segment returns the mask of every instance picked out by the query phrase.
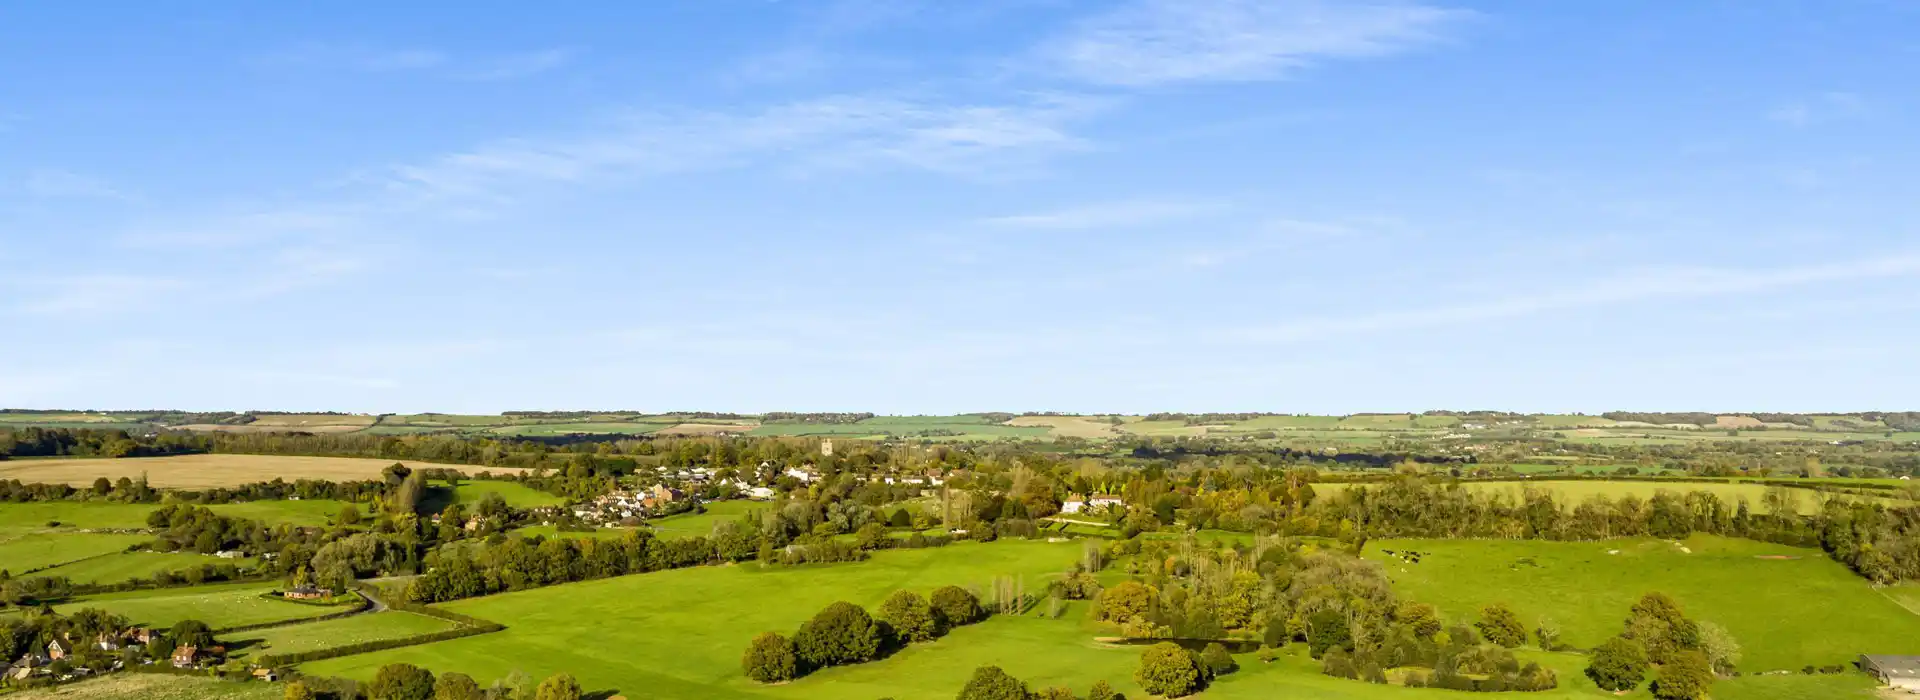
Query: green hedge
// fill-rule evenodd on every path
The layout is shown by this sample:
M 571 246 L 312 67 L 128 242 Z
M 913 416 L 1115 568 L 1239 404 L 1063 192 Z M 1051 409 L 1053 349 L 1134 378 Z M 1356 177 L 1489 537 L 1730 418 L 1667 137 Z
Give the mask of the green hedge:
M 489 623 L 479 626 L 464 626 L 456 629 L 396 639 L 376 641 L 290 654 L 269 654 L 259 657 L 256 663 L 262 666 L 276 667 L 417 645 L 450 640 L 505 630 L 505 626 L 495 623 Z

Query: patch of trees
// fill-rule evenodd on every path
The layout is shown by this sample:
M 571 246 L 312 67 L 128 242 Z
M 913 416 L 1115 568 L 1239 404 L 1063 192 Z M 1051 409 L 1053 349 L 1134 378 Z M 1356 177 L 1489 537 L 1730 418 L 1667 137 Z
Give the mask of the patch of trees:
M 411 582 L 405 594 L 409 600 L 431 603 L 555 584 L 754 558 L 757 545 L 748 534 L 735 532 L 713 538 L 703 537 L 663 540 L 643 531 L 633 531 L 618 539 L 527 538 L 504 536 L 429 555 L 426 561 L 428 571 Z
M 1648 593 L 1633 605 L 1621 633 L 1593 650 L 1585 673 L 1601 688 L 1617 692 L 1635 689 L 1643 683 L 1649 670 L 1657 670 L 1651 688 L 1653 695 L 1662 700 L 1699 700 L 1706 697 L 1716 674 L 1732 674 L 1740 656 L 1740 648 L 1730 634 L 1717 625 L 1688 619 L 1673 599 L 1659 593 Z
M 1202 690 L 1216 678 L 1238 670 L 1238 664 L 1220 643 L 1209 643 L 1198 653 L 1171 642 L 1160 642 L 1144 650 L 1134 677 L 1137 683 L 1150 694 L 1168 697 L 1182 697 Z
M 1060 686 L 1050 687 L 1035 691 L 1026 683 L 1012 676 L 997 666 L 981 666 L 976 669 L 958 695 L 958 700 L 1083 700 L 1125 700 L 1124 696 L 1114 691 L 1106 681 L 1097 681 L 1085 696 L 1076 695 L 1071 688 Z
M 896 591 L 881 605 L 878 619 L 856 604 L 845 602 L 832 603 L 802 625 L 791 637 L 768 631 L 755 637 L 741 659 L 744 675 L 761 683 L 785 682 L 828 667 L 869 662 L 911 644 L 934 640 L 954 628 L 983 620 L 988 614 L 975 595 L 955 585 L 936 589 L 928 599 L 912 591 Z

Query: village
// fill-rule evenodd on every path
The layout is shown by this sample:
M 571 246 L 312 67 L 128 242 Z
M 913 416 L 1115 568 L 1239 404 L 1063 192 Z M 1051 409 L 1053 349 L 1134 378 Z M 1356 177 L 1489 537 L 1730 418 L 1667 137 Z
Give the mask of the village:
M 14 682 L 47 679 L 63 682 L 136 666 L 162 665 L 181 670 L 199 669 L 217 665 L 224 660 L 226 650 L 221 647 L 171 643 L 167 632 L 138 626 L 117 631 L 100 633 L 93 638 L 91 650 L 81 648 L 78 642 L 66 636 L 56 636 L 42 649 L 35 649 L 12 661 L 0 661 L 0 677 Z

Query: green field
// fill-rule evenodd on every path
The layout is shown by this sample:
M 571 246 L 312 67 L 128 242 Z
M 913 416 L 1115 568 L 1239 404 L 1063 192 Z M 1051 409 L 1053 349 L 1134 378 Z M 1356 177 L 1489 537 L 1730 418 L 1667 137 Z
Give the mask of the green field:
M 985 586 L 996 575 L 1023 575 L 1029 590 L 1040 590 L 1046 578 L 1065 569 L 1080 556 L 1080 544 L 1023 541 L 882 552 L 864 563 L 767 569 L 754 565 L 700 567 L 591 581 L 452 603 L 446 609 L 502 623 L 507 631 L 440 643 L 306 664 L 306 673 L 367 678 L 383 663 L 406 661 L 491 680 L 518 668 L 537 677 L 564 670 L 579 676 L 590 691 L 617 689 L 630 695 L 658 698 L 706 698 L 749 697 L 761 690 L 739 675 L 739 655 L 753 635 L 765 630 L 790 630 L 827 603 L 845 599 L 872 607 L 894 590 L 909 588 L 924 592 L 943 584 Z M 860 668 L 830 672 L 782 687 L 781 693 L 804 697 L 848 697 L 834 676 L 870 671 Z M 856 693 L 855 697 L 952 697 L 959 685 L 940 681 L 937 695 L 910 692 Z M 942 678 L 964 678 L 970 667 L 941 670 Z M 892 684 L 916 682 L 893 674 Z M 972 646 L 951 638 L 941 645 Z M 990 633 L 986 628 L 954 636 Z
M 1065 684 L 1083 692 L 1096 680 L 1106 680 L 1129 697 L 1147 698 L 1131 680 L 1140 650 L 1096 643 L 1097 631 L 1086 624 L 1086 603 L 1073 603 L 1059 620 L 1040 615 L 1002 616 L 870 664 L 830 669 L 782 686 L 760 686 L 744 679 L 738 669 L 740 651 L 753 634 L 769 629 L 787 631 L 827 602 L 844 598 L 871 607 L 893 589 L 926 590 L 944 583 L 979 584 L 998 573 L 1025 573 L 1029 591 L 1078 556 L 1076 543 L 1003 542 L 884 552 L 866 563 L 766 570 L 756 566 L 706 567 L 615 578 L 462 601 L 445 608 L 504 623 L 509 629 L 496 634 L 306 664 L 304 673 L 369 678 L 381 664 L 405 661 L 441 671 L 460 671 L 486 681 L 519 669 L 536 677 L 563 670 L 579 676 L 588 691 L 663 699 L 793 698 L 799 700 L 890 697 L 906 700 L 945 700 L 954 696 L 977 665 L 997 664 L 1036 687 Z M 1379 700 L 1462 697 L 1458 692 L 1370 685 L 1323 676 L 1296 644 L 1279 662 L 1263 664 L 1248 654 L 1239 658 L 1243 669 L 1197 697 L 1214 700 L 1309 698 L 1317 700 Z M 1869 696 L 1872 683 L 1859 673 L 1839 676 L 1752 677 L 1723 681 L 1714 688 L 1717 700 L 1809 700 Z M 1560 673 L 1561 688 L 1526 696 L 1548 700 L 1566 698 L 1649 697 L 1645 691 L 1619 696 L 1599 691 L 1581 673 L 1584 656 L 1522 650 L 1523 657 L 1540 661 Z
M 353 505 L 364 513 L 368 510 L 364 504 L 351 504 L 345 501 L 325 499 L 306 499 L 298 500 L 254 501 L 211 505 L 206 507 L 228 517 L 255 520 L 270 524 L 283 523 L 302 526 L 325 526 L 348 505 Z
M 237 643 L 245 656 L 256 657 L 267 654 L 289 654 L 337 647 L 367 642 L 401 638 L 450 630 L 455 624 L 441 619 L 404 611 L 387 611 L 352 616 L 343 618 L 236 633 L 226 638 L 229 643 Z
M 1597 495 L 1617 499 L 1630 494 L 1645 501 L 1661 491 L 1683 494 L 1692 491 L 1705 491 L 1717 496 L 1730 507 L 1735 507 L 1744 498 L 1755 512 L 1762 512 L 1763 497 L 1769 487 L 1756 483 L 1720 483 L 1673 481 L 1541 480 L 1535 481 L 1461 481 L 1462 488 L 1508 495 L 1517 501 L 1526 489 L 1539 489 L 1553 492 L 1564 506 L 1569 508 L 1592 496 Z M 1891 505 L 1911 505 L 1911 501 L 1883 497 L 1836 494 L 1805 489 L 1789 489 L 1801 514 L 1818 513 L 1824 498 L 1836 498 L 1846 500 L 1871 500 Z M 1316 492 L 1324 496 L 1365 484 L 1326 482 L 1312 485 Z
M 1369 543 L 1367 557 L 1382 561 L 1403 596 L 1437 605 L 1453 621 L 1469 621 L 1483 605 L 1501 601 L 1511 606 L 1531 627 L 1543 615 L 1559 622 L 1567 642 L 1586 649 L 1617 633 L 1632 602 L 1645 592 L 1660 591 L 1678 600 L 1691 618 L 1713 621 L 1729 629 L 1746 651 L 1740 669 L 1750 672 L 1849 662 L 1862 653 L 1908 653 L 1920 637 L 1920 616 L 1908 611 L 1820 552 L 1743 540 L 1697 535 L 1678 545 L 1652 538 L 1598 542 L 1378 540 Z M 1383 549 L 1425 552 L 1419 564 L 1410 564 L 1382 554 Z M 1786 560 L 1760 558 L 1769 556 L 1794 557 Z
M 675 425 L 670 423 L 605 422 L 573 422 L 571 423 L 546 423 L 507 425 L 488 429 L 487 433 L 511 436 L 556 436 L 574 434 L 586 434 L 643 435 Z
M 461 481 L 455 492 L 456 503 L 477 504 L 487 493 L 499 494 L 507 504 L 515 508 L 529 508 L 564 504 L 565 499 L 511 481 L 482 480 Z
M 0 569 L 18 575 L 31 571 L 125 551 L 128 547 L 152 540 L 150 536 L 135 534 L 36 532 L 17 529 L 8 531 L 0 531 Z
M 63 525 L 81 528 L 141 529 L 147 528 L 146 515 L 156 507 L 149 504 L 133 504 L 106 502 L 53 501 L 49 502 L 0 503 L 0 528 L 43 528 L 56 521 Z
M 77 583 L 120 583 L 132 578 L 147 579 L 162 571 L 179 571 L 211 564 L 229 564 L 243 569 L 255 566 L 258 562 L 252 558 L 226 559 L 191 553 L 164 553 L 141 551 L 117 553 L 83 560 L 39 572 L 36 576 L 64 576 Z M 102 535 L 90 535 L 86 537 L 98 537 Z
M 215 629 L 316 617 L 346 610 L 351 606 L 323 606 L 268 599 L 260 595 L 274 590 L 277 586 L 254 583 L 126 592 L 83 597 L 56 607 L 56 612 L 66 615 L 83 608 L 97 608 L 126 616 L 136 624 L 152 626 L 169 626 L 183 619 L 198 619 Z
M 744 513 L 755 510 L 762 510 L 772 507 L 768 503 L 743 500 L 732 500 L 706 503 L 706 513 L 678 515 L 647 521 L 659 537 L 681 537 L 704 536 L 710 534 L 716 523 L 736 520 Z

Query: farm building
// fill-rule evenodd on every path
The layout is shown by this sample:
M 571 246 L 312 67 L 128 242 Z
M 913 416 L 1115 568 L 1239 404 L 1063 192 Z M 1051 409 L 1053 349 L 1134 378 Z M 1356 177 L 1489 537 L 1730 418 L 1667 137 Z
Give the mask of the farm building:
M 1866 655 L 1862 655 L 1860 662 L 1861 669 L 1874 675 L 1890 688 L 1912 692 L 1920 692 L 1920 656 Z
M 1074 514 L 1089 511 L 1097 511 L 1121 505 L 1123 501 L 1118 497 L 1106 495 L 1099 495 L 1085 501 L 1073 500 L 1062 503 L 1061 513 Z
M 317 588 L 310 586 L 304 586 L 283 592 L 283 597 L 293 599 L 300 599 L 304 600 L 313 599 L 321 599 L 333 597 L 333 590 L 326 588 Z

